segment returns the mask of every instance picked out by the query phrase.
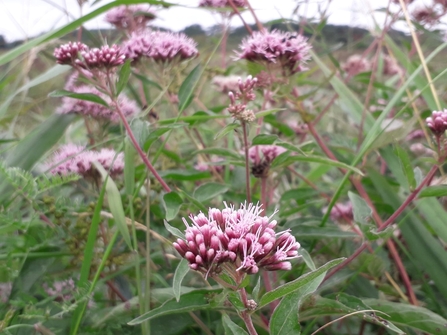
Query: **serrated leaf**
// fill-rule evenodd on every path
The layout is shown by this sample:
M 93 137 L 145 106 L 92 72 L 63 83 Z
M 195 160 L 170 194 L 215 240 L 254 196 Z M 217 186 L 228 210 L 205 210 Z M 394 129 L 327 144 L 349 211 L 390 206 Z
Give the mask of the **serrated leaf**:
M 107 198 L 110 210 L 113 216 L 115 224 L 122 235 L 129 249 L 133 249 L 131 242 L 130 235 L 126 221 L 121 198 L 119 191 L 116 185 L 102 165 L 97 162 L 93 162 L 94 166 L 100 173 L 104 182 L 106 182 L 106 190 Z
M 440 197 L 447 196 L 447 185 L 438 185 L 434 186 L 429 186 L 425 188 L 420 192 L 418 197 L 420 198 L 433 197 Z
M 119 79 L 116 85 L 116 96 L 118 96 L 122 91 L 126 85 L 129 79 L 131 72 L 131 61 L 129 58 L 123 65 L 120 70 L 119 75 Z
M 324 272 L 298 289 L 294 292 L 284 297 L 273 313 L 270 324 L 270 335 L 284 335 L 295 334 L 299 335 L 301 330 L 298 317 L 298 312 L 302 302 L 309 295 L 315 292 L 325 277 L 325 272 Z
M 410 159 L 408 154 L 406 150 L 402 149 L 399 145 L 395 145 L 395 152 L 400 162 L 402 170 L 407 180 L 410 190 L 414 190 L 416 187 L 416 181 L 413 169 L 412 168 Z
M 242 328 L 236 324 L 224 313 L 223 312 L 222 319 L 222 323 L 224 327 L 225 331 L 225 335 L 248 335 L 248 333 Z
M 57 90 L 52 92 L 47 96 L 56 98 L 61 97 L 67 97 L 82 100 L 88 101 L 102 105 L 106 107 L 109 107 L 107 103 L 100 97 L 94 94 L 90 93 L 78 93 L 65 90 Z
M 185 79 L 181 85 L 178 95 L 179 103 L 179 110 L 180 114 L 184 109 L 186 109 L 191 102 L 192 101 L 193 93 L 197 85 L 202 73 L 202 69 L 200 64 L 193 69 Z
M 166 193 L 163 197 L 163 202 L 166 213 L 166 221 L 170 221 L 176 217 L 179 211 L 182 204 L 183 204 L 183 200 L 178 193 L 174 192 L 168 192 L 170 193 Z
M 136 318 L 128 323 L 130 325 L 136 325 L 141 323 L 155 318 L 159 316 L 189 312 L 207 309 L 211 309 L 210 300 L 211 295 L 220 293 L 223 290 L 198 290 L 185 294 L 181 296 L 179 302 L 174 298 L 167 301 L 159 307 L 152 310 Z
M 372 214 L 372 210 L 371 209 L 367 204 L 365 200 L 356 194 L 349 191 L 348 196 L 352 204 L 353 208 L 353 213 L 355 222 L 366 225 L 370 225 L 370 218 Z
M 194 192 L 194 198 L 200 202 L 204 202 L 217 196 L 228 191 L 229 187 L 226 185 L 221 184 L 217 183 L 206 183 L 208 184 L 203 184 L 196 188 Z
M 324 276 L 328 270 L 342 262 L 345 258 L 340 258 L 331 261 L 322 266 L 316 270 L 308 273 L 304 275 L 293 281 L 287 283 L 263 295 L 259 303 L 258 308 L 259 309 L 275 300 L 280 298 L 297 290 L 311 282 L 324 273 Z
M 185 235 L 178 229 L 172 226 L 165 220 L 164 221 L 164 225 L 165 227 L 170 233 L 178 238 L 185 240 Z
M 184 278 L 189 271 L 190 270 L 187 259 L 182 258 L 182 259 L 179 263 L 174 274 L 173 281 L 173 289 L 175 298 L 177 302 L 180 300 L 181 290 L 181 285 Z
M 231 123 L 226 126 L 215 135 L 214 140 L 217 140 L 223 137 L 229 133 L 233 131 L 240 126 L 236 123 Z

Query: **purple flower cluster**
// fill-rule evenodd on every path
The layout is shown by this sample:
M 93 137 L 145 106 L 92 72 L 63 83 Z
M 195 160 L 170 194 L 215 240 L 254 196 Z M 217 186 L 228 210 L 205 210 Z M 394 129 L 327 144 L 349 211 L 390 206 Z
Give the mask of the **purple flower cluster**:
M 142 57 L 150 58 L 157 62 L 165 63 L 166 62 L 181 61 L 196 57 L 198 54 L 197 46 L 196 42 L 182 33 L 174 33 L 158 31 L 135 34 L 137 33 L 132 34 L 129 40 L 123 43 L 122 49 L 127 58 L 137 61 Z
M 253 78 L 252 76 L 248 76 L 244 82 L 241 78 L 238 78 L 238 88 L 239 90 L 234 93 L 230 91 L 228 95 L 230 99 L 230 104 L 228 110 L 232 116 L 236 119 L 243 121 L 248 122 L 254 121 L 256 117 L 253 111 L 246 108 L 249 101 L 255 100 L 256 96 L 254 89 L 257 84 L 257 78 Z M 238 99 L 242 102 L 237 102 Z
M 427 125 L 434 134 L 438 137 L 444 134 L 447 129 L 447 109 L 442 110 L 444 111 L 434 111 L 432 112 L 432 116 L 427 118 L 426 121 Z
M 77 113 L 97 119 L 109 121 L 115 123 L 119 123 L 120 119 L 119 115 L 112 104 L 110 98 L 95 88 L 84 85 L 85 86 L 72 87 L 72 91 L 79 93 L 88 93 L 96 95 L 102 98 L 106 102 L 108 103 L 109 107 L 94 102 L 68 97 L 64 97 L 62 100 L 62 105 L 57 109 L 57 113 L 62 114 Z M 124 95 L 121 93 L 117 100 L 120 109 L 126 118 L 130 118 L 138 113 L 138 107 L 134 101 L 130 100 Z
M 350 76 L 354 76 L 360 73 L 370 71 L 371 69 L 371 65 L 370 61 L 366 58 L 360 55 L 356 54 L 350 56 L 344 64 L 342 64 L 342 69 Z
M 61 147 L 53 156 L 48 165 L 52 169 L 49 171 L 53 174 L 65 175 L 72 174 L 78 174 L 85 178 L 95 176 L 95 172 L 92 163 L 95 161 L 99 163 L 109 172 L 112 177 L 122 174 L 124 167 L 124 157 L 123 153 L 117 154 L 113 149 L 102 149 L 99 151 L 94 151 L 86 150 L 85 147 L 72 144 L 68 144 Z
M 58 64 L 69 65 L 84 69 L 90 69 L 103 68 L 110 69 L 123 64 L 125 60 L 125 56 L 117 45 L 110 46 L 106 45 L 98 49 L 98 48 L 89 49 L 87 45 L 79 42 L 69 42 L 66 44 L 62 45 L 54 50 L 54 55 Z
M 80 42 L 69 42 L 66 44 L 64 44 L 54 50 L 54 55 L 56 59 L 57 63 L 64 65 L 72 65 L 76 63 L 79 59 L 80 53 L 88 50 L 88 46 Z
M 114 7 L 114 8 L 107 12 L 105 19 L 106 22 L 110 23 L 119 29 L 123 29 L 131 31 L 139 30 L 144 29 L 149 21 L 155 19 L 156 15 L 155 10 L 148 6 L 142 5 L 132 5 L 128 6 L 124 5 Z
M 237 211 L 233 206 L 228 207 L 225 203 L 226 208 L 222 210 L 210 207 L 207 218 L 202 212 L 198 216 L 190 216 L 191 226 L 184 217 L 183 220 L 186 226 L 185 236 L 186 240 L 178 239 L 174 246 L 181 256 L 188 260 L 190 268 L 206 275 L 218 275 L 222 270 L 224 265 L 229 264 L 224 268 L 237 271 L 242 271 L 248 274 L 256 274 L 260 268 L 270 271 L 291 269 L 290 259 L 299 257 L 298 252 L 300 245 L 287 230 L 276 234 L 274 230 L 277 224 L 276 220 L 271 220 L 271 217 L 261 216 L 263 210 L 260 205 L 242 204 Z
M 212 7 L 216 8 L 231 7 L 229 0 L 201 0 L 199 4 L 200 7 Z M 246 1 L 244 0 L 232 0 L 234 5 L 235 6 L 241 8 L 245 7 L 246 5 Z
M 281 154 L 287 151 L 285 148 L 279 146 L 273 145 L 259 145 L 249 148 L 249 157 L 253 164 L 251 170 L 253 175 L 257 178 L 266 178 L 269 172 L 270 166 L 274 159 Z
M 263 63 L 276 64 L 290 74 L 302 71 L 306 69 L 304 65 L 310 57 L 309 52 L 311 47 L 303 36 L 274 30 L 271 32 L 254 32 L 252 36 L 245 38 L 240 46 L 241 50 L 237 55 L 237 59 L 245 59 L 249 61 Z

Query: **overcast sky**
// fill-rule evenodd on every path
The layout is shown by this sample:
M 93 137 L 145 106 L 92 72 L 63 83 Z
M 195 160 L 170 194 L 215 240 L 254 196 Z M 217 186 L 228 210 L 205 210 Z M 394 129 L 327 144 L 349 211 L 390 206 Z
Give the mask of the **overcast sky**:
M 0 33 L 9 42 L 19 39 L 25 39 L 61 26 L 80 16 L 79 7 L 76 0 L 0 0 Z M 168 2 L 176 3 L 183 6 L 166 9 L 160 9 L 155 25 L 177 30 L 193 24 L 200 24 L 205 27 L 212 26 L 218 22 L 218 16 L 207 10 L 195 8 L 200 0 L 168 0 Z M 389 0 L 332 0 L 327 14 L 329 23 L 338 24 L 347 24 L 369 28 L 373 22 L 371 14 L 375 10 L 386 6 Z M 250 0 L 260 20 L 265 21 L 280 18 L 298 18 L 291 13 L 298 3 L 309 3 L 300 7 L 300 14 L 310 18 L 319 18 L 319 9 L 326 8 L 328 0 Z M 103 15 L 85 24 L 89 29 L 109 27 L 104 21 Z M 94 7 L 86 3 L 83 8 L 84 14 L 93 10 L 111 1 L 112 0 L 100 0 Z M 247 21 L 252 23 L 253 19 L 248 11 L 243 15 Z M 383 22 L 383 14 L 376 12 L 376 18 L 379 22 Z M 417 6 L 431 0 L 416 0 L 416 4 L 410 6 Z M 240 25 L 240 21 L 233 17 L 233 25 Z M 403 25 L 396 27 L 403 29 Z M 89 0 L 92 4 L 94 0 Z

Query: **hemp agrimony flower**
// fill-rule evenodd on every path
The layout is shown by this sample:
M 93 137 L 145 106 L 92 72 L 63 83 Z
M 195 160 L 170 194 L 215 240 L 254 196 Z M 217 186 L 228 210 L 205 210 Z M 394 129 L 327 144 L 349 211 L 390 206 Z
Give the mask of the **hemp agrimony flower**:
M 345 63 L 342 64 L 342 69 L 350 76 L 354 76 L 360 73 L 370 71 L 371 67 L 371 65 L 370 61 L 366 58 L 360 55 L 356 54 L 349 56 Z
M 65 175 L 72 174 L 78 174 L 85 178 L 94 177 L 96 174 L 92 163 L 96 161 L 102 165 L 104 169 L 108 171 L 112 177 L 122 174 L 124 167 L 124 154 L 122 153 L 117 154 L 113 149 L 102 149 L 99 151 L 95 151 L 85 150 L 85 147 L 72 144 L 68 144 L 63 146 L 55 153 L 50 161 L 47 165 L 53 168 L 49 171 L 53 174 Z
M 255 177 L 260 178 L 264 178 L 268 176 L 269 168 L 274 159 L 281 154 L 287 151 L 285 148 L 279 146 L 273 145 L 259 145 L 249 148 L 249 157 L 252 162 L 252 173 Z
M 426 121 L 427 125 L 437 138 L 444 134 L 447 129 L 447 109 L 442 110 L 444 111 L 434 111 L 432 112 L 432 116 L 427 118 Z
M 257 78 L 253 78 L 252 76 L 248 76 L 244 82 L 240 77 L 238 80 L 238 88 L 239 90 L 234 93 L 230 91 L 228 95 L 230 99 L 230 104 L 228 110 L 233 117 L 244 122 L 251 122 L 256 119 L 255 115 L 253 111 L 247 108 L 247 102 L 255 100 L 256 96 L 254 92 L 254 89 L 257 83 Z M 236 100 L 240 100 L 242 102 L 237 102 Z
M 229 1 L 227 0 L 201 0 L 199 4 L 200 7 L 212 7 L 216 8 L 229 7 L 231 6 Z M 242 8 L 246 6 L 246 1 L 244 0 L 233 0 L 233 4 L 237 7 Z
M 201 212 L 196 216 L 190 215 L 191 225 L 184 217 L 183 220 L 186 226 L 185 240 L 179 239 L 173 244 L 176 249 L 189 263 L 190 268 L 203 274 L 212 276 L 219 275 L 224 269 L 231 272 L 241 271 L 250 274 L 256 273 L 262 268 L 269 271 L 282 270 L 291 270 L 290 259 L 299 257 L 298 252 L 300 245 L 287 230 L 275 234 L 276 221 L 266 216 L 260 216 L 263 210 L 260 205 L 248 204 L 241 204 L 239 209 L 226 205 L 225 209 L 210 208 L 207 216 Z
M 265 64 L 275 64 L 283 69 L 285 74 L 293 74 L 305 70 L 305 64 L 310 58 L 309 53 L 311 46 L 307 43 L 307 39 L 301 35 L 274 30 L 271 32 L 255 32 L 250 36 L 244 39 L 240 47 L 241 51 L 237 55 L 236 59 L 245 59 L 249 61 Z
M 114 8 L 107 12 L 105 19 L 105 21 L 110 23 L 116 27 L 116 28 L 131 31 L 139 30 L 145 28 L 148 22 L 156 18 L 155 10 L 147 6 L 143 5 L 121 5 Z

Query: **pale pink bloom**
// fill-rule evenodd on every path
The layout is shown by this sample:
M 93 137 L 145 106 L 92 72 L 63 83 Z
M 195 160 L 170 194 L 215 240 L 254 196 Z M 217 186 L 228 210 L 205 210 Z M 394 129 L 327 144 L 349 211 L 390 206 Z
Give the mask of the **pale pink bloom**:
M 44 284 L 44 289 L 49 296 L 52 296 L 64 301 L 70 301 L 73 297 L 73 293 L 76 287 L 74 282 L 73 279 L 72 279 L 61 281 L 56 281 L 50 286 L 46 285 L 48 284 Z
M 273 145 L 256 145 L 258 146 L 254 146 L 249 149 L 249 157 L 251 161 L 255 164 L 259 164 L 260 162 L 264 161 L 268 163 L 272 163 L 275 158 L 281 154 L 287 151 L 285 148 L 279 146 Z
M 109 45 L 105 45 L 100 48 L 95 48 L 88 50 L 82 51 L 81 54 L 83 58 L 83 61 L 87 68 L 91 69 L 96 68 L 104 68 L 109 69 L 123 64 L 125 60 L 125 56 L 117 45 L 107 46 Z
M 250 122 L 255 121 L 256 117 L 253 111 L 247 108 L 247 103 L 251 101 L 255 100 L 256 96 L 254 89 L 257 84 L 257 78 L 253 78 L 252 76 L 248 76 L 244 82 L 241 78 L 238 78 L 238 91 L 232 92 L 231 90 L 228 94 L 230 100 L 230 104 L 228 110 L 233 117 L 234 118 L 246 122 Z M 236 101 L 239 100 L 239 102 Z
M 383 59 L 384 61 L 383 67 L 383 71 L 384 75 L 394 75 L 398 74 L 402 72 L 402 69 L 394 59 L 388 55 L 385 55 Z
M 6 282 L 8 283 L 0 283 L 0 302 L 4 303 L 8 302 L 9 298 L 12 288 L 12 283 L 10 282 Z
M 54 50 L 54 55 L 56 58 L 57 63 L 65 65 L 73 65 L 78 59 L 80 52 L 88 50 L 88 46 L 80 42 L 69 42 L 66 44 L 64 44 Z
M 185 239 L 178 239 L 174 246 L 181 256 L 188 260 L 190 268 L 203 274 L 213 276 L 221 273 L 223 263 L 233 264 L 234 271 L 242 271 L 248 274 L 256 274 L 260 268 L 270 271 L 291 269 L 290 259 L 299 257 L 298 252 L 300 245 L 287 230 L 276 234 L 274 230 L 277 224 L 276 220 L 261 215 L 263 210 L 261 206 L 244 203 L 236 210 L 233 205 L 229 207 L 225 204 L 226 208 L 222 210 L 215 208 L 210 208 L 207 216 L 200 212 L 197 216 L 190 215 L 191 225 L 184 217 L 183 220 L 186 226 Z
M 196 57 L 198 54 L 197 46 L 196 42 L 182 33 L 174 33 L 158 31 L 153 31 L 137 34 L 133 33 L 129 40 L 123 43 L 122 49 L 126 56 L 128 58 L 136 61 L 142 57 L 150 58 L 157 62 L 165 63 L 166 62 L 181 61 Z
M 149 21 L 155 19 L 156 15 L 155 10 L 145 5 L 121 5 L 114 8 L 107 12 L 105 19 L 108 22 L 112 24 L 119 29 L 126 29 L 132 31 L 142 29 L 144 29 Z
M 419 7 L 414 9 L 411 13 L 411 15 L 415 21 L 417 21 L 422 24 L 426 24 L 431 25 L 438 23 L 440 16 L 440 14 L 436 12 L 435 8 L 423 6 L 425 7 Z
M 199 4 L 200 7 L 211 7 L 218 8 L 227 7 L 231 7 L 231 6 L 228 0 L 201 0 Z M 246 1 L 244 0 L 233 0 L 233 4 L 237 7 L 238 7 L 242 8 L 246 6 Z
M 219 163 L 224 163 L 225 161 L 223 158 L 219 157 L 213 155 L 212 157 L 211 155 L 211 163 L 200 162 L 195 165 L 194 168 L 199 171 L 212 171 L 211 166 L 213 166 L 215 170 L 219 173 L 223 172 L 225 168 L 225 165 L 219 165 Z M 229 166 L 229 167 L 231 171 L 234 167 L 233 166 Z
M 305 123 L 300 123 L 296 121 L 290 121 L 287 123 L 290 128 L 294 131 L 296 135 L 303 135 L 308 133 L 308 125 Z
M 71 144 L 67 144 L 62 146 L 53 156 L 47 165 L 51 168 L 50 173 L 62 175 L 77 174 L 83 177 L 91 177 L 95 175 L 93 164 L 95 161 L 99 163 L 110 173 L 112 177 L 122 174 L 124 167 L 124 154 L 122 153 L 117 154 L 114 150 L 108 149 L 103 149 L 99 151 L 94 151 L 86 150 L 85 147 Z
M 255 32 L 250 36 L 244 39 L 240 47 L 241 51 L 237 55 L 237 59 L 245 59 L 252 62 L 275 64 L 283 69 L 289 74 L 291 74 L 305 70 L 305 64 L 310 58 L 309 52 L 312 47 L 307 43 L 307 39 L 300 35 L 274 30 L 271 32 Z
M 430 129 L 436 136 L 440 136 L 446 132 L 447 128 L 447 109 L 442 110 L 444 111 L 434 111 L 432 112 L 432 116 L 427 118 L 426 121 L 427 125 Z
M 369 60 L 361 55 L 355 54 L 356 55 L 351 55 L 347 60 L 342 66 L 342 69 L 350 76 L 354 76 L 360 73 L 370 71 L 371 69 L 371 64 Z
M 415 155 L 420 156 L 429 156 L 433 155 L 433 151 L 429 148 L 425 146 L 421 143 L 414 143 L 410 145 L 410 151 L 414 153 Z
M 333 206 L 331 210 L 330 217 L 333 222 L 341 221 L 342 220 L 344 221 L 349 220 L 347 221 L 353 220 L 353 209 L 352 204 L 349 200 L 348 202 L 342 203 L 337 203 Z M 327 213 L 327 207 L 323 209 L 323 213 Z
M 408 142 L 412 140 L 425 138 L 425 134 L 423 130 L 419 129 L 417 129 L 408 134 L 406 138 Z
M 78 93 L 88 93 L 96 95 L 103 99 L 107 103 L 109 107 L 107 107 L 97 103 L 79 99 L 68 97 L 62 98 L 62 105 L 55 111 L 59 114 L 78 113 L 85 116 L 89 116 L 96 119 L 109 121 L 115 123 L 119 123 L 120 119 L 119 115 L 112 103 L 110 98 L 95 88 L 85 85 L 77 87 L 72 87 L 72 91 Z M 119 107 L 126 118 L 130 118 L 138 113 L 138 107 L 134 101 L 128 99 L 126 95 L 120 94 L 117 100 L 118 100 Z

